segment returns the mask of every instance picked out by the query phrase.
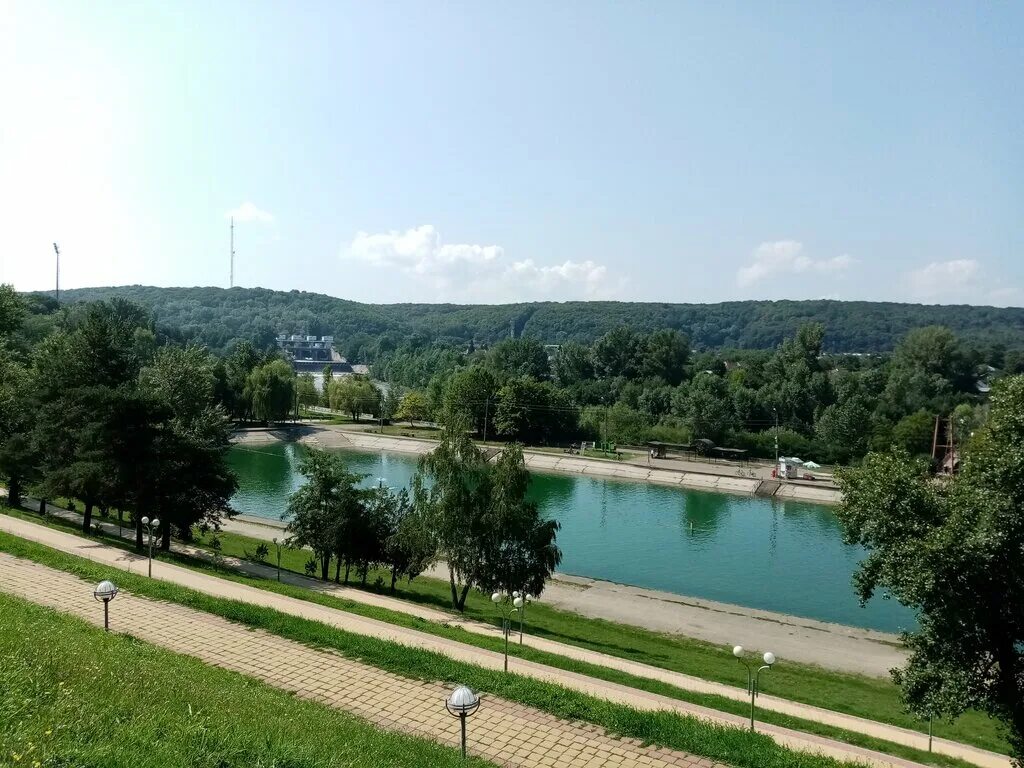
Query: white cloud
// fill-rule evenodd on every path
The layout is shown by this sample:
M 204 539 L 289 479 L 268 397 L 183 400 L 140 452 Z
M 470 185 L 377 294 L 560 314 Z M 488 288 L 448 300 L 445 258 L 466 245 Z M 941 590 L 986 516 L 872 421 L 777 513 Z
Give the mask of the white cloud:
M 978 291 L 978 279 L 981 271 L 979 262 L 973 259 L 957 259 L 943 262 L 931 262 L 922 268 L 909 272 L 908 277 L 911 291 L 914 297 L 922 300 L 946 298 L 967 300 Z
M 496 262 L 503 254 L 503 249 L 497 245 L 455 244 L 442 244 L 440 235 L 432 225 L 423 225 L 402 233 L 395 231 L 379 234 L 357 233 L 349 248 L 349 255 L 379 267 L 394 267 L 413 274 L 432 275 L 444 279 L 459 271 L 476 271 L 476 268 Z
M 464 300 L 502 302 L 547 299 L 560 300 L 609 297 L 620 284 L 611 277 L 605 267 L 590 260 L 580 262 L 568 260 L 560 264 L 542 265 L 531 259 L 509 262 L 502 246 L 464 243 L 445 243 L 434 225 L 426 224 L 409 230 L 374 234 L 359 232 L 343 252 L 343 257 L 362 261 L 376 267 L 392 269 L 419 279 L 419 287 L 431 289 L 430 300 Z
M 275 218 L 273 214 L 261 209 L 251 202 L 246 201 L 236 208 L 226 213 L 224 218 L 232 218 L 237 222 L 248 222 L 273 223 Z
M 737 282 L 742 287 L 748 287 L 770 278 L 802 273 L 832 274 L 845 271 L 857 261 L 850 256 L 845 254 L 826 259 L 815 259 L 803 254 L 803 243 L 793 240 L 782 240 L 771 242 L 763 242 L 753 251 L 751 263 L 740 268 L 737 273 Z
M 514 263 L 506 268 L 503 279 L 510 282 L 529 294 L 556 298 L 575 291 L 578 296 L 581 289 L 582 295 L 588 298 L 597 298 L 606 296 L 610 290 L 608 273 L 606 267 L 589 260 L 582 262 L 566 261 L 560 265 L 544 266 L 536 265 L 532 259 Z

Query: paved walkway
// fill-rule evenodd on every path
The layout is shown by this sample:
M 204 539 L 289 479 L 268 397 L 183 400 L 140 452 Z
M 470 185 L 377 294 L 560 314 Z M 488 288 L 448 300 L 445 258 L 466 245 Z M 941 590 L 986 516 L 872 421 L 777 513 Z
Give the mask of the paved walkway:
M 852 674 L 889 678 L 889 670 L 905 664 L 906 656 L 898 635 L 826 622 L 584 577 L 556 573 L 545 587 L 541 602 L 551 607 L 585 616 L 696 639 L 728 648 L 738 644 L 751 649 L 771 650 L 781 658 Z M 262 540 L 285 537 L 282 523 L 243 516 L 223 523 L 225 530 Z M 423 575 L 447 582 L 447 568 L 440 563 Z M 408 612 L 408 608 L 396 606 L 395 610 Z
M 229 581 L 157 560 L 153 565 L 153 577 L 180 584 L 204 593 L 264 606 L 292 615 L 322 622 L 345 630 L 436 652 L 457 660 L 492 669 L 500 669 L 503 662 L 500 654 L 439 637 Z M 509 669 L 519 674 L 550 682 L 594 696 L 643 710 L 670 710 L 716 723 L 743 727 L 744 718 L 643 691 L 511 657 Z M 145 558 L 105 544 L 0 514 L 0 530 L 127 571 L 144 572 Z M 858 760 L 878 766 L 909 766 L 918 764 L 808 734 L 759 723 L 758 730 L 773 737 L 778 742 L 795 749 L 825 753 L 845 760 Z M 942 750 L 984 766 L 1003 768 L 1009 765 L 1007 758 L 945 741 Z M 882 738 L 890 738 L 890 732 L 898 736 L 902 730 L 864 720 L 860 723 L 880 729 Z M 600 654 L 574 649 L 585 660 L 600 664 Z M 678 684 L 677 674 L 659 670 L 670 677 L 669 681 Z M 608 661 L 643 667 L 607 656 Z M 539 649 L 549 642 L 531 638 Z M 718 685 L 690 678 L 695 683 L 713 687 Z M 780 700 L 774 701 L 798 708 L 803 706 Z M 901 732 L 919 740 L 920 734 Z
M 676 459 L 654 460 L 649 463 L 643 456 L 635 460 L 604 460 L 581 456 L 525 449 L 524 456 L 527 466 L 534 470 L 615 478 L 706 490 L 714 490 L 745 495 L 753 494 L 764 478 L 770 477 L 771 467 L 733 463 L 724 461 L 714 463 Z M 325 448 L 345 447 L 371 451 L 391 451 L 422 455 L 435 449 L 436 441 L 417 437 L 410 438 L 376 433 L 352 427 L 318 424 L 304 424 L 290 430 L 247 430 L 235 433 L 235 442 L 251 444 L 269 443 L 282 439 L 295 439 Z M 829 483 L 818 484 L 795 482 L 784 484 L 775 495 L 781 498 L 794 498 L 820 503 L 838 503 L 842 494 Z M 753 470 L 755 477 L 745 474 Z
M 202 612 L 121 592 L 111 605 L 111 628 L 172 651 L 188 655 L 215 666 L 246 674 L 310 700 L 351 712 L 382 728 L 398 730 L 453 746 L 459 745 L 459 722 L 445 711 L 444 701 L 452 686 L 409 679 L 346 658 L 337 653 L 320 650 Z M 526 768 L 608 766 L 666 768 L 727 768 L 719 764 L 678 751 L 645 747 L 636 739 L 612 739 L 600 728 L 571 722 L 489 695 L 469 722 L 470 752 L 498 764 Z M 0 553 L 0 583 L 4 591 L 102 625 L 102 612 L 91 596 L 92 585 L 63 572 Z

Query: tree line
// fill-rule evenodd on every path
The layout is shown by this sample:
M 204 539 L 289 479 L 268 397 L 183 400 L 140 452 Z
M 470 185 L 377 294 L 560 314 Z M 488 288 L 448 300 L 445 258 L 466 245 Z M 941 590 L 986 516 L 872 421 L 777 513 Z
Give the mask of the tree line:
M 7 483 L 7 504 L 18 507 L 24 495 L 82 504 L 84 532 L 93 533 L 94 513 L 128 515 L 141 549 L 144 515 L 161 519 L 161 548 L 168 549 L 173 535 L 185 540 L 234 514 L 229 504 L 238 484 L 226 461 L 233 422 L 276 422 L 325 397 L 332 406 L 360 413 L 398 406 L 362 376 L 333 379 L 321 396 L 309 375 L 298 377 L 275 349 L 260 350 L 247 340 L 237 343 L 224 357 L 157 333 L 152 317 L 143 307 L 119 298 L 57 308 L 54 303 L 26 301 L 7 286 L 0 286 L 0 477 Z M 527 494 L 529 479 L 520 446 L 510 444 L 491 461 L 470 439 L 464 418 L 456 411 L 445 418 L 438 449 L 422 460 L 411 489 L 361 488 L 362 477 L 348 472 L 341 456 L 310 449 L 300 465 L 307 482 L 289 499 L 291 543 L 311 549 L 311 571 L 327 579 L 333 564 L 335 580 L 355 573 L 364 583 L 371 568 L 388 567 L 393 590 L 399 577 L 413 578 L 441 558 L 449 565 L 454 607 L 462 610 L 469 588 L 539 593 L 561 558 L 555 540 L 558 523 L 542 519 Z
M 538 444 L 562 444 L 587 440 L 636 445 L 652 440 L 686 444 L 696 439 L 749 450 L 753 455 L 773 456 L 777 437 L 782 455 L 813 456 L 822 461 L 849 462 L 871 450 L 898 446 L 915 455 L 931 453 L 936 417 L 953 417 L 957 432 L 966 435 L 981 419 L 986 404 L 985 388 L 1015 362 L 1003 356 L 971 347 L 946 327 L 932 326 L 911 330 L 889 355 L 838 355 L 825 352 L 826 329 L 809 323 L 772 350 L 694 351 L 685 335 L 668 328 L 643 334 L 626 325 L 612 330 L 589 345 L 572 342 L 552 347 L 530 337 L 503 340 L 487 349 L 455 350 L 449 347 L 405 345 L 372 366 L 374 375 L 406 391 L 393 414 L 423 420 L 443 410 L 463 412 L 479 435 Z
M 379 567 L 389 570 L 392 592 L 399 578 L 413 578 L 442 559 L 449 571 L 452 607 L 461 611 L 472 587 L 488 593 L 522 591 L 538 596 L 562 557 L 555 541 L 559 523 L 542 518 L 535 503 L 528 496 L 529 479 L 520 445 L 509 444 L 491 460 L 470 438 L 464 418 L 457 414 L 445 415 L 439 445 L 420 460 L 411 491 L 384 487 L 361 488 L 363 477 L 349 472 L 341 456 L 314 449 L 307 452 L 299 466 L 307 482 L 291 496 L 286 516 L 290 542 L 313 550 L 306 570 L 328 581 L 333 564 L 335 581 L 347 583 L 353 571 L 365 585 L 370 568 Z
M 136 528 L 136 544 L 141 548 L 143 515 L 162 520 L 162 546 L 167 549 L 172 533 L 189 539 L 193 526 L 216 525 L 230 511 L 229 502 L 238 485 L 226 462 L 230 428 L 218 392 L 218 361 L 201 347 L 170 345 L 157 336 L 150 315 L 141 307 L 121 299 L 75 306 L 60 313 L 47 312 L 47 307 L 24 302 L 7 286 L 0 286 L 0 474 L 7 482 L 8 505 L 17 506 L 27 491 L 44 500 L 61 497 L 82 502 L 84 530 L 91 532 L 94 511 L 128 511 Z
M 275 291 L 259 288 L 168 288 L 124 286 L 63 291 L 61 299 L 72 302 L 110 299 L 117 296 L 143 304 L 156 316 L 158 330 L 174 336 L 178 342 L 197 342 L 222 355 L 238 340 L 249 340 L 258 348 L 270 347 L 279 331 L 317 335 L 334 334 L 342 354 L 352 362 L 371 363 L 412 339 L 423 344 L 441 343 L 453 346 L 498 342 L 512 331 L 517 336 L 531 336 L 555 345 L 573 341 L 588 344 L 623 324 L 645 333 L 670 328 L 686 334 L 696 349 L 772 349 L 803 325 L 818 322 L 830 328 L 825 349 L 829 352 L 890 352 L 903 335 L 917 327 L 941 324 L 980 348 L 1024 349 L 1024 309 L 962 306 L 931 306 L 877 302 L 805 301 L 747 301 L 704 304 L 617 302 L 548 302 L 501 305 L 371 305 L 300 291 Z

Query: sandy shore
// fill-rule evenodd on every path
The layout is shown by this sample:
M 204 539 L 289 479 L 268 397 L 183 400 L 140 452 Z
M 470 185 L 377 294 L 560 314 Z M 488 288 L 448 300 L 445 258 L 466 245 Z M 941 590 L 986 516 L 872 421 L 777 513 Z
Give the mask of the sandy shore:
M 660 632 L 693 638 L 728 647 L 738 644 L 751 649 L 771 650 L 780 657 L 839 671 L 880 677 L 887 676 L 890 669 L 902 665 L 906 657 L 896 635 L 783 614 L 565 574 L 555 574 L 540 599 L 546 604 L 592 618 L 598 618 Z M 224 524 L 225 530 L 265 540 L 283 536 L 283 522 L 240 516 Z M 449 578 L 443 563 L 424 575 L 445 581 Z
M 597 459 L 527 449 L 524 453 L 527 466 L 537 471 L 596 476 L 745 495 L 754 495 L 763 482 L 770 480 L 771 467 L 688 461 L 682 459 L 622 461 Z M 296 440 L 326 448 L 349 448 L 368 451 L 389 451 L 420 455 L 432 451 L 435 443 L 426 439 L 390 436 L 327 425 L 302 425 L 294 430 L 246 430 L 235 434 L 235 442 L 264 443 L 285 440 Z M 828 504 L 839 503 L 842 494 L 833 487 L 808 483 L 788 482 L 772 488 L 774 497 Z

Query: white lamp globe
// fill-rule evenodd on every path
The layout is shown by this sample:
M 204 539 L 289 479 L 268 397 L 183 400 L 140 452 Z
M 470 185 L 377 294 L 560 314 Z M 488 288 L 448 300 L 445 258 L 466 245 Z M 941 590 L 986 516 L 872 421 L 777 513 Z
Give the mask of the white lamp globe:
M 155 518 L 152 521 L 152 523 L 153 527 L 158 528 L 160 524 L 160 523 L 159 519 Z
M 514 598 L 518 598 L 520 595 L 521 594 L 517 591 L 513 591 L 512 593 L 512 597 Z
M 491 598 L 492 602 L 496 604 L 501 602 L 501 594 L 498 592 L 496 592 L 492 594 Z
M 118 589 L 110 580 L 104 580 L 98 584 L 94 590 L 94 598 L 99 601 L 108 601 L 113 599 L 118 593 Z
M 142 517 L 141 521 L 143 525 L 148 525 L 150 521 L 149 517 L 147 516 L 143 516 L 145 517 Z
M 740 658 L 743 656 L 744 651 L 743 646 L 737 645 L 733 648 L 732 652 L 735 657 Z
M 513 604 L 515 608 L 520 609 L 523 607 L 524 603 L 523 598 L 518 596 L 513 600 Z
M 769 651 L 764 653 L 763 660 L 766 665 L 771 666 L 776 662 L 776 658 L 775 654 Z

